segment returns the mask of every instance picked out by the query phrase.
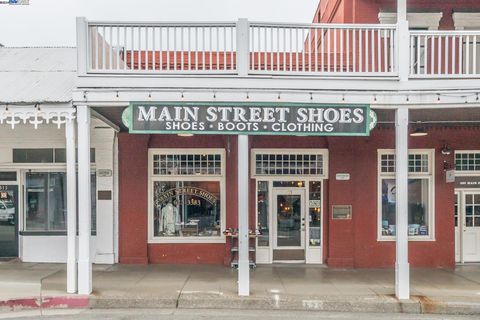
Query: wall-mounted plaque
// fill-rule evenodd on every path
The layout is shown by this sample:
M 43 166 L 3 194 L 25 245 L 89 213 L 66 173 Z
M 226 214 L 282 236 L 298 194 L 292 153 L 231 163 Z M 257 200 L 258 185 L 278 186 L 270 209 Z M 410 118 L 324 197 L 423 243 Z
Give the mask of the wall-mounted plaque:
M 342 181 L 346 181 L 350 180 L 350 174 L 348 173 L 337 173 L 336 176 L 336 180 Z
M 100 177 L 111 177 L 112 175 L 113 174 L 111 169 L 98 169 L 97 172 L 97 176 Z
M 345 220 L 352 219 L 352 206 L 350 205 L 333 205 L 332 208 L 332 219 L 335 220 Z

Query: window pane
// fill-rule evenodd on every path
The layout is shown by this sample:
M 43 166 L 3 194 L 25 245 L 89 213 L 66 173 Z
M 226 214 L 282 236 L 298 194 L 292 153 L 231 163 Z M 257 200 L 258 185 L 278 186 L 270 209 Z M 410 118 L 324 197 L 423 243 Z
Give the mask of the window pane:
M 408 232 L 409 236 L 425 236 L 429 235 L 428 224 L 429 224 L 428 215 L 429 210 L 428 206 L 429 202 L 429 194 L 428 179 L 409 179 L 408 184 Z M 382 179 L 382 235 L 396 235 L 395 209 L 396 201 L 396 188 L 394 179 Z
M 13 149 L 13 162 L 16 163 L 53 163 L 53 149 Z
M 321 206 L 322 193 L 321 188 L 321 181 L 313 181 L 309 183 L 309 246 L 320 246 L 321 242 Z
M 258 223 L 258 229 L 260 233 L 258 240 L 258 246 L 269 246 L 269 198 L 268 181 L 259 181 L 258 184 L 257 205 Z
M 220 181 L 212 181 L 198 182 L 190 181 L 164 182 L 156 181 L 153 183 L 154 201 L 154 236 L 161 237 L 199 237 L 220 236 L 220 209 Z
M 27 173 L 26 176 L 26 229 L 28 231 L 66 231 L 66 178 L 65 173 Z
M 255 173 L 258 175 L 322 175 L 324 171 L 323 164 L 323 155 L 319 154 L 256 154 L 255 159 Z
M 48 173 L 40 172 L 33 172 L 31 173 L 26 173 L 26 218 L 25 231 L 66 231 L 67 222 L 66 175 L 64 172 L 52 172 Z M 91 182 L 92 220 L 91 225 L 92 231 L 96 231 L 96 176 L 93 172 Z M 77 228 L 78 226 L 78 215 L 77 217 Z
M 221 175 L 221 155 L 217 154 L 212 154 L 208 155 L 204 154 L 171 154 L 165 155 L 153 155 L 153 175 L 162 175 L 166 176 L 173 175 Z

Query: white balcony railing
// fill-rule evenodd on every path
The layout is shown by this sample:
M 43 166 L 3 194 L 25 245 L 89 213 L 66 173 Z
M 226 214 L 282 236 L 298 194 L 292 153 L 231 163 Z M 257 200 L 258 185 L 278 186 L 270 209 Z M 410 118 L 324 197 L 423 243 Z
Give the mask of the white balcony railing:
M 288 24 L 248 22 L 244 19 L 234 23 L 155 23 L 91 22 L 79 17 L 77 21 L 77 30 L 79 57 L 79 74 L 183 74 L 275 75 L 292 76 L 387 77 L 394 78 L 408 73 L 410 78 L 480 78 L 480 31 L 409 31 L 410 47 L 406 42 L 400 51 L 398 47 L 399 31 L 396 25 L 374 24 Z M 399 56 L 410 57 L 407 63 L 398 64 Z
M 395 41 L 396 25 L 325 24 L 312 24 L 302 25 L 282 24 L 250 23 L 250 73 L 275 74 L 310 74 L 372 76 L 392 76 L 396 75 L 395 50 Z
M 418 78 L 478 78 L 480 75 L 480 31 L 410 31 L 410 76 Z
M 101 23 L 89 22 L 88 27 L 88 68 L 89 72 L 110 73 L 184 73 L 205 72 L 214 73 L 235 72 L 236 68 L 235 59 L 236 46 L 235 37 L 235 23 L 210 23 L 206 24 L 184 23 Z

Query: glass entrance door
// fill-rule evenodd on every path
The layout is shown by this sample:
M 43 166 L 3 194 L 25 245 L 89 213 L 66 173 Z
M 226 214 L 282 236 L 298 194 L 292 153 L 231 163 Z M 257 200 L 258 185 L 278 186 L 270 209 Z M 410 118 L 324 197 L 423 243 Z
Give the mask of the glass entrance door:
M 0 257 L 18 257 L 18 185 L 6 185 L 0 184 Z
M 274 189 L 273 194 L 273 201 L 274 215 L 273 219 L 274 225 L 274 233 L 273 237 L 274 243 L 274 260 L 305 260 L 305 202 L 304 197 L 305 193 L 303 189 L 295 189 Z

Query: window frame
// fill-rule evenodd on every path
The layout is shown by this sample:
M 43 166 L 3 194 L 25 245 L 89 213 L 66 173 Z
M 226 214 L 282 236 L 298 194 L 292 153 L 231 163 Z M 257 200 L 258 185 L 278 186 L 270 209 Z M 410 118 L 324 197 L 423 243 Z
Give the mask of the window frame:
M 476 154 L 480 154 L 480 150 L 455 150 L 454 153 L 454 164 L 455 176 L 480 176 L 480 170 L 457 170 L 456 167 L 456 155 L 459 154 L 467 154 L 471 153 Z
M 46 236 L 67 235 L 67 230 L 27 230 L 26 227 L 27 212 L 26 203 L 27 199 L 26 194 L 27 193 L 26 186 L 26 173 L 63 173 L 67 173 L 66 167 L 64 166 L 54 164 L 50 164 L 44 168 L 37 167 L 34 169 L 30 169 L 26 170 L 20 169 L 21 183 L 19 180 L 18 184 L 22 191 L 21 203 L 21 207 L 19 206 L 22 217 L 19 221 L 19 234 L 23 236 Z M 96 191 L 95 194 L 95 205 L 96 209 L 95 218 L 95 229 L 92 228 L 93 221 L 91 221 L 91 232 L 92 236 L 96 236 L 98 231 L 98 189 L 98 175 L 96 170 L 96 166 L 92 164 L 91 169 L 91 174 L 95 174 Z M 77 235 L 78 233 L 78 206 L 76 210 L 77 218 Z
M 274 180 L 281 181 L 285 181 L 290 180 L 287 178 L 292 178 L 295 180 L 312 180 L 328 179 L 329 171 L 329 156 L 328 149 L 292 149 L 288 150 L 284 149 L 275 149 L 255 148 L 251 149 L 250 170 L 250 178 L 259 180 L 272 180 L 269 178 L 274 178 Z M 293 174 L 283 174 L 279 175 L 275 174 L 256 174 L 256 156 L 259 154 L 286 155 L 322 155 L 322 162 L 323 166 L 322 170 L 322 174 L 308 174 L 310 175 L 300 174 L 297 175 Z
M 408 172 L 408 179 L 424 179 L 428 181 L 428 226 L 429 234 L 426 236 L 418 235 L 412 236 L 408 236 L 409 241 L 435 241 L 435 190 L 435 149 L 409 149 L 408 152 L 409 155 L 423 154 L 428 156 L 428 172 Z M 378 149 L 377 152 L 377 241 L 381 242 L 386 241 L 396 241 L 396 236 L 386 236 L 382 234 L 382 181 L 385 179 L 395 179 L 396 169 L 394 172 L 382 173 L 381 168 L 381 161 L 382 155 L 388 155 L 395 154 L 395 149 Z
M 226 239 L 222 232 L 226 227 L 226 184 L 225 177 L 226 167 L 225 149 L 213 148 L 202 149 L 196 148 L 173 149 L 165 148 L 149 148 L 148 152 L 148 236 L 147 243 L 151 244 L 174 243 L 225 243 Z M 207 237 L 167 237 L 154 236 L 154 229 L 153 216 L 154 212 L 152 203 L 153 201 L 153 184 L 157 181 L 163 182 L 188 181 L 218 181 L 220 184 L 220 230 L 220 235 Z M 182 154 L 205 155 L 220 155 L 221 171 L 221 175 L 154 175 L 153 170 L 153 155 L 180 155 Z

